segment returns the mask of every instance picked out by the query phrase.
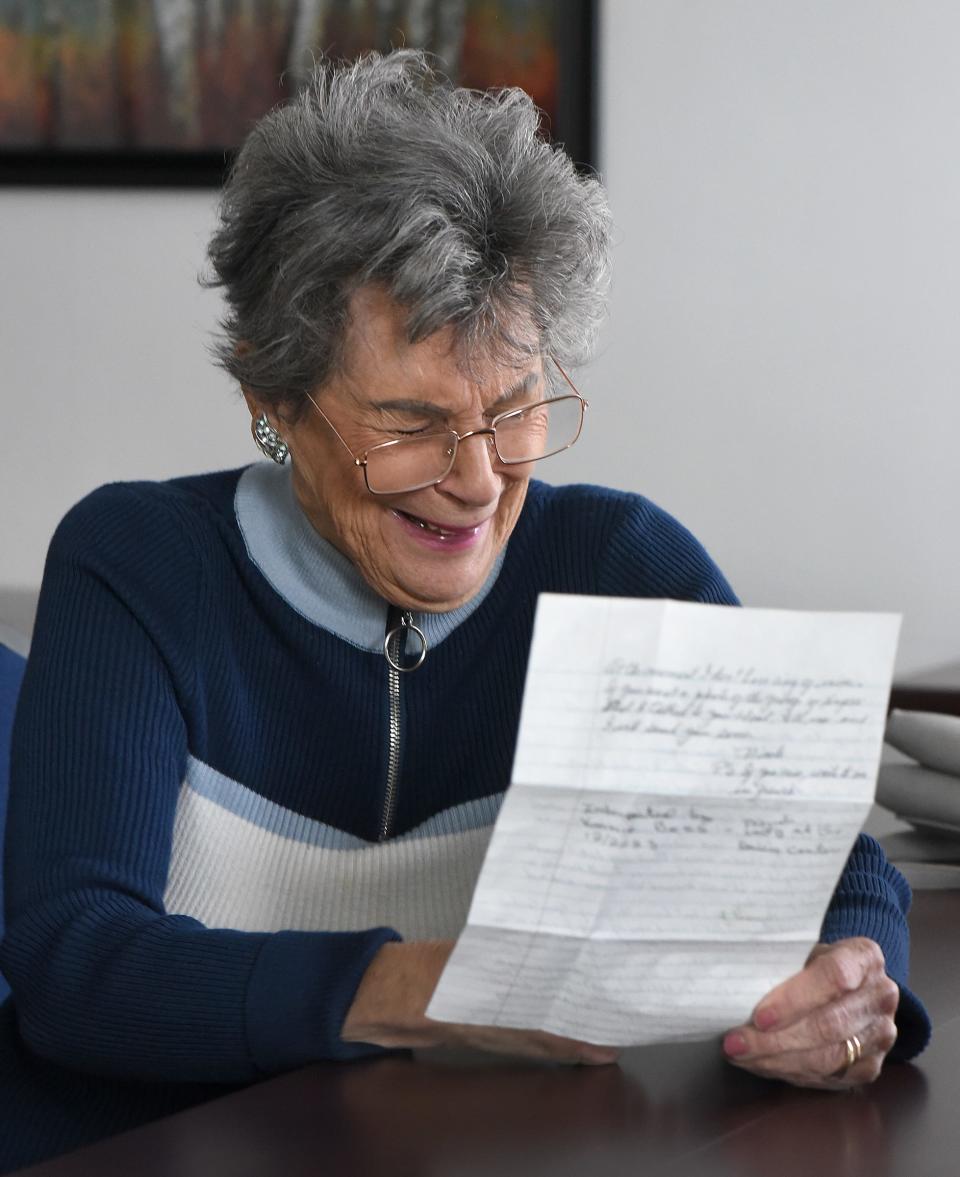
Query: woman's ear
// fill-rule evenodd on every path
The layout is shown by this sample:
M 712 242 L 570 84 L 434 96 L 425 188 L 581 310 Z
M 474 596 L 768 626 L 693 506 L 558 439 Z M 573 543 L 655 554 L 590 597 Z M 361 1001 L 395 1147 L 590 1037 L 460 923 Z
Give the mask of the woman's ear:
M 263 404 L 257 397 L 255 393 L 241 383 L 240 388 L 252 419 L 256 421 L 261 415 L 265 415 L 271 428 L 281 433 L 285 430 L 290 430 L 293 423 L 286 419 L 282 406 L 278 407 Z
M 256 444 L 263 454 L 281 466 L 290 454 L 289 446 L 277 427 L 273 418 L 277 416 L 275 412 L 271 415 L 258 401 L 254 394 L 241 384 L 242 392 L 251 416 L 251 433 Z
M 271 419 L 271 415 L 260 403 L 253 392 L 241 382 L 240 387 L 252 419 L 256 421 L 265 412 L 272 428 L 277 428 L 277 422 Z M 253 351 L 252 344 L 242 339 L 236 346 L 235 350 L 238 356 L 242 357 Z
M 255 420 L 264 411 L 257 400 L 254 394 L 245 386 L 241 384 L 241 390 L 251 416 Z

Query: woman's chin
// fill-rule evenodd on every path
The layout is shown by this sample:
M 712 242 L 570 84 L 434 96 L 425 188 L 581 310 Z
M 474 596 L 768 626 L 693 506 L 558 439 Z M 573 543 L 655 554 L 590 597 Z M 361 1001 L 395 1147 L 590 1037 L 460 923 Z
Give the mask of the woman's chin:
M 388 550 L 391 558 L 375 577 L 367 577 L 368 581 L 383 598 L 401 608 L 427 612 L 445 612 L 456 608 L 473 598 L 483 588 L 495 561 L 498 549 L 494 544 L 491 525 L 485 522 L 472 542 L 466 542 L 460 537 L 450 544 L 432 534 L 405 534 L 395 537 Z
M 469 559 L 462 557 L 437 566 L 438 562 L 431 562 L 431 567 L 399 567 L 392 571 L 391 575 L 373 586 L 384 599 L 401 608 L 417 612 L 447 612 L 467 603 L 483 588 L 493 564 L 493 559 Z
M 380 593 L 386 600 L 400 608 L 416 612 L 438 613 L 451 611 L 465 604 L 475 596 L 483 586 L 487 578 L 480 576 L 445 579 L 425 585 L 420 583 L 414 584 L 403 581 Z

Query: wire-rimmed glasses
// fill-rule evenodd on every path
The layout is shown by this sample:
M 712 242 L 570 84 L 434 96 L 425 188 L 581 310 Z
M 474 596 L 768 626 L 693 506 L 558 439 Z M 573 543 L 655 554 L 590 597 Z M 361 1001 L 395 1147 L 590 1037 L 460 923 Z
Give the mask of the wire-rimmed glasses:
M 375 495 L 390 495 L 410 492 L 440 483 L 449 475 L 455 464 L 460 443 L 474 436 L 485 436 L 501 466 L 513 467 L 529 464 L 570 448 L 579 438 L 587 403 L 559 363 L 552 361 L 572 392 L 506 411 L 494 417 L 489 426 L 463 433 L 448 430 L 378 443 L 360 454 L 355 454 L 326 415 L 308 393 L 308 399 L 350 455 L 355 465 L 362 469 L 368 491 Z

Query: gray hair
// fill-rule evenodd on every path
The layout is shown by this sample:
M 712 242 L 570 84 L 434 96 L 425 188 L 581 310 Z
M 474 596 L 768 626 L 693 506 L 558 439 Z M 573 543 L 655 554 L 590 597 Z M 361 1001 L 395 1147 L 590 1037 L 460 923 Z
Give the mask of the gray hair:
M 220 207 L 220 224 L 208 247 L 212 271 L 204 283 L 224 288 L 228 310 L 215 351 L 218 362 L 265 402 L 299 412 L 308 392 L 322 386 L 340 363 L 352 292 L 364 284 L 381 284 L 407 311 L 407 335 L 412 344 L 450 325 L 462 347 L 524 349 L 510 328 L 522 319 L 537 329 L 537 346 L 569 365 L 588 356 L 604 311 L 611 216 L 599 181 L 578 173 L 568 156 L 538 135 L 539 114 L 530 97 L 518 88 L 482 93 L 453 86 L 430 67 L 423 52 L 401 49 L 384 56 L 372 53 L 353 63 L 335 64 L 321 58 L 309 84 L 293 101 L 263 117 L 247 138 L 228 177 Z

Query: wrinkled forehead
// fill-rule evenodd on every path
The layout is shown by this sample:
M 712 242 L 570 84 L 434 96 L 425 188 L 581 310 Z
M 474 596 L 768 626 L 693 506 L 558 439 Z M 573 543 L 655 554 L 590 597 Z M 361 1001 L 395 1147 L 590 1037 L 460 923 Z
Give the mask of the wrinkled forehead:
M 357 379 L 376 373 L 381 377 L 390 373 L 396 378 L 461 380 L 480 387 L 502 388 L 542 369 L 541 340 L 530 315 L 522 312 L 497 318 L 479 332 L 467 331 L 454 324 L 443 327 L 421 339 L 410 339 L 411 312 L 379 286 L 365 286 L 356 290 L 350 297 L 348 323 L 344 338 L 342 366 L 346 374 Z

